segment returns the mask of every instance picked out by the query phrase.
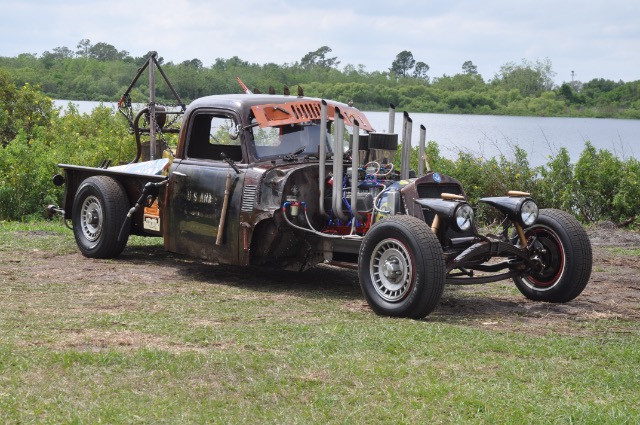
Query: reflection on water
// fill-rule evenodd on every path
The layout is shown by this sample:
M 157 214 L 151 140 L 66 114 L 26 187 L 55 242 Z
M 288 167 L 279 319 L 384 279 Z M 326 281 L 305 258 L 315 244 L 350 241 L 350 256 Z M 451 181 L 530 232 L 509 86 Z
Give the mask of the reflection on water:
M 531 165 L 536 166 L 546 163 L 549 155 L 552 155 L 562 147 L 566 147 L 573 162 L 577 161 L 586 141 L 590 141 L 597 149 L 607 149 L 621 158 L 640 157 L 640 120 L 577 118 L 522 117 L 502 116 L 411 113 L 412 125 L 412 146 L 418 146 L 420 125 L 426 126 L 426 141 L 432 140 L 438 143 L 442 155 L 454 159 L 460 150 L 471 151 L 478 157 L 489 157 L 503 154 L 508 158 L 512 158 L 513 146 L 519 146 L 526 151 Z M 372 125 L 377 131 L 384 132 L 388 130 L 388 112 L 367 112 L 367 117 Z M 81 113 L 89 113 L 101 102 L 79 101 L 72 101 Z M 402 113 L 397 113 L 395 120 L 395 132 L 402 133 L 403 117 Z M 54 100 L 55 104 L 66 109 L 69 101 L 63 100 Z M 117 102 L 103 102 L 104 106 L 117 107 Z

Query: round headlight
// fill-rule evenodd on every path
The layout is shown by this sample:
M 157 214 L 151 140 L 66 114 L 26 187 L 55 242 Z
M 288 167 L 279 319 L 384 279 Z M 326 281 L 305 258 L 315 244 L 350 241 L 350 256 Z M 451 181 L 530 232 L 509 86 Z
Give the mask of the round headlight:
M 471 206 L 467 204 L 462 204 L 455 209 L 454 217 L 456 226 L 459 230 L 463 232 L 469 229 L 473 222 L 474 214 L 473 210 Z
M 537 220 L 539 211 L 536 204 L 533 200 L 529 199 L 523 202 L 520 209 L 520 216 L 522 223 L 526 226 L 530 226 L 534 224 Z

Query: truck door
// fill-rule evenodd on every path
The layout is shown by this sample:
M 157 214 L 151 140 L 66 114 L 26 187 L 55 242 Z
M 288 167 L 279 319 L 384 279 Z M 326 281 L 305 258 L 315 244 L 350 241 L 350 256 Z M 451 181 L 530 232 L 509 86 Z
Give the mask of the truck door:
M 186 145 L 180 158 L 175 159 L 172 165 L 166 194 L 165 246 L 167 250 L 225 264 L 234 264 L 238 262 L 239 226 L 239 216 L 244 176 L 243 172 L 237 173 L 221 158 L 221 153 L 243 168 L 243 150 L 238 117 L 228 111 L 205 110 L 194 112 L 191 116 L 185 140 Z M 228 204 L 224 228 L 220 229 L 221 215 L 224 201 L 227 176 L 230 176 L 231 185 L 228 197 Z M 220 246 L 216 244 L 218 232 L 223 232 Z

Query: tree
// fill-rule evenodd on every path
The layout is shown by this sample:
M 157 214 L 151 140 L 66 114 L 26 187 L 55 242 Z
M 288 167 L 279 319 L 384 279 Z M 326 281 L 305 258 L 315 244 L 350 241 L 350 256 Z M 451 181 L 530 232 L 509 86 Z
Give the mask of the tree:
M 76 52 L 77 56 L 86 58 L 89 57 L 90 50 L 92 46 L 90 40 L 88 39 L 83 39 L 78 43 L 77 48 L 78 49 Z
M 180 65 L 197 69 L 202 69 L 203 65 L 202 61 L 196 58 L 193 58 L 195 59 L 183 61 Z
M 561 86 L 558 90 L 558 95 L 565 99 L 566 103 L 573 103 L 576 101 L 576 97 L 570 84 L 565 82 Z
M 553 87 L 553 78 L 555 74 L 552 69 L 551 61 L 548 58 L 544 60 L 538 60 L 534 63 L 523 59 L 521 64 L 510 62 L 502 66 L 495 78 L 494 83 L 502 86 L 508 90 L 517 88 L 524 97 L 540 95 L 544 91 L 550 91 Z
M 61 46 L 63 47 L 57 47 L 53 49 L 52 48 L 52 52 L 47 51 L 43 52 L 43 57 L 47 56 L 53 59 L 68 59 L 73 58 L 75 54 L 72 50 L 67 47 Z
M 471 75 L 478 75 L 477 66 L 473 64 L 473 62 L 469 60 L 470 61 L 465 61 L 462 65 L 462 69 L 464 74 Z
M 419 61 L 415 63 L 415 68 L 413 73 L 413 77 L 427 80 L 430 78 L 426 75 L 430 68 L 429 65 L 424 62 Z
M 603 78 L 596 78 L 588 82 L 583 85 L 583 89 L 595 92 L 601 93 L 605 93 L 613 90 L 623 84 L 622 82 L 616 82 L 612 80 L 608 80 Z
M 157 56 L 157 52 L 155 51 L 148 51 L 147 53 L 142 56 L 138 57 L 135 57 L 133 61 L 138 65 L 140 66 L 144 64 L 149 58 L 151 56 L 155 54 L 156 56 L 156 60 L 161 66 L 164 62 L 164 58 L 160 56 Z
M 391 72 L 396 74 L 396 75 L 405 77 L 409 75 L 409 73 L 414 67 L 416 62 L 413 55 L 410 51 L 404 50 L 397 55 L 395 60 L 392 63 L 390 70 Z
M 44 65 L 46 69 L 50 69 L 53 65 L 55 60 L 69 59 L 73 58 L 75 54 L 72 50 L 66 47 L 55 47 L 52 52 L 47 51 L 43 52 L 42 57 Z
M 227 59 L 226 63 L 227 67 L 245 67 L 249 66 L 249 62 L 244 60 L 243 60 L 237 56 L 234 56 L 228 59 Z
M 36 127 L 46 127 L 49 123 L 54 114 L 53 104 L 51 100 L 39 91 L 39 88 L 26 83 L 20 88 L 16 87 L 8 73 L 0 69 L 0 147 L 5 147 L 22 131 L 27 138 L 31 138 Z
M 327 46 L 323 46 L 315 51 L 309 52 L 301 59 L 300 64 L 303 67 L 308 68 L 312 66 L 318 66 L 322 68 L 329 68 L 336 67 L 341 63 L 337 59 L 337 57 L 327 57 L 327 54 L 333 50 Z
M 100 42 L 89 48 L 89 57 L 102 61 L 112 61 L 123 60 L 129 56 L 129 53 L 126 51 L 119 51 L 112 45 L 104 42 Z
M 219 57 L 215 59 L 215 60 L 211 67 L 211 68 L 217 72 L 222 72 L 226 71 L 227 68 L 226 61 L 224 58 Z

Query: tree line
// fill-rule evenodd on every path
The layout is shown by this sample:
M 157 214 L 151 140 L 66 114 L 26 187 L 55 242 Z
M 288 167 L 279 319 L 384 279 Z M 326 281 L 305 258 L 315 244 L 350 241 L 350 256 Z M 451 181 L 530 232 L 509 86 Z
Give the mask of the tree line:
M 407 50 L 400 51 L 387 70 L 367 71 L 364 66 L 348 64 L 339 69 L 341 63 L 328 46 L 322 46 L 292 63 L 251 63 L 238 57 L 218 58 L 210 65 L 196 58 L 177 63 L 158 58 L 177 91 L 185 102 L 210 94 L 236 93 L 241 91 L 235 79 L 239 76 L 249 87 L 266 92 L 271 85 L 280 93 L 284 86 L 302 86 L 306 95 L 348 102 L 353 101 L 358 108 L 368 110 L 385 110 L 391 102 L 403 111 L 418 112 L 512 115 L 640 118 L 640 81 L 629 82 L 595 79 L 587 82 L 573 81 L 556 86 L 553 82 L 554 72 L 549 59 L 505 63 L 492 78 L 485 80 L 471 60 L 464 61 L 458 74 L 435 77 L 428 76 L 430 66 Z M 18 85 L 30 84 L 39 87 L 47 96 L 59 99 L 117 101 L 139 68 L 153 51 L 138 58 L 105 42 L 93 43 L 83 38 L 74 50 L 67 47 L 57 47 L 40 55 L 27 53 L 12 57 L 0 57 L 0 65 Z M 133 101 L 142 102 L 148 101 L 148 81 L 144 75 L 132 96 Z M 157 95 L 160 100 L 171 103 L 173 98 L 168 87 L 158 84 Z

